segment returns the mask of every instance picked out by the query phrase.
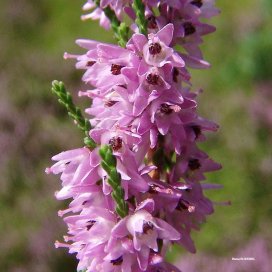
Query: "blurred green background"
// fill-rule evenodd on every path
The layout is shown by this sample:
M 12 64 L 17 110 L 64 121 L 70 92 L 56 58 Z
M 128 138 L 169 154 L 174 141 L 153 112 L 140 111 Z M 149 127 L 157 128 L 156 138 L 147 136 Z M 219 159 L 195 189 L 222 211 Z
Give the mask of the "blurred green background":
M 54 193 L 60 186 L 59 178 L 44 175 L 44 168 L 51 164 L 50 157 L 61 151 L 82 146 L 82 136 L 73 125 L 50 91 L 50 84 L 53 79 L 63 80 L 68 88 L 72 90 L 77 103 L 83 105 L 87 102 L 77 98 L 77 90 L 84 87 L 80 82 L 82 71 L 75 70 L 73 61 L 64 61 L 62 57 L 65 50 L 72 53 L 82 52 L 74 43 L 75 38 L 89 38 L 113 43 L 112 33 L 99 28 L 97 22 L 80 22 L 82 1 L 48 0 L 0 0 L 0 122 L 1 129 L 0 140 L 0 169 L 1 173 L 0 186 L 0 252 L 0 271 L 23 272 L 76 271 L 76 262 L 73 256 L 68 256 L 65 250 L 54 249 L 54 241 L 61 238 L 66 229 L 56 212 L 67 204 L 57 202 L 54 198 Z M 221 10 L 221 15 L 211 20 L 219 31 L 205 38 L 205 43 L 202 47 L 205 58 L 213 65 L 210 70 L 192 71 L 194 87 L 205 89 L 199 100 L 200 111 L 202 115 L 219 123 L 221 128 L 217 134 L 209 136 L 208 141 L 201 146 L 216 160 L 223 164 L 224 168 L 220 171 L 208 175 L 208 181 L 223 184 L 225 189 L 213 191 L 206 193 L 215 201 L 231 200 L 233 206 L 217 206 L 215 214 L 210 217 L 200 232 L 194 235 L 199 254 L 189 256 L 185 251 L 175 248 L 169 255 L 169 259 L 175 259 L 187 272 L 214 271 L 212 265 L 223 268 L 227 271 L 239 271 L 266 272 L 269 266 L 256 268 L 230 267 L 232 258 L 247 248 L 258 248 L 252 241 L 261 241 L 263 247 L 255 252 L 255 256 L 241 256 L 256 258 L 255 264 L 260 260 L 264 263 L 264 256 L 271 259 L 271 226 L 272 216 L 271 199 L 272 187 L 271 183 L 272 171 L 272 53 L 272 0 L 258 0 L 228 1 L 218 0 L 217 5 Z M 205 256 L 217 264 L 207 263 Z

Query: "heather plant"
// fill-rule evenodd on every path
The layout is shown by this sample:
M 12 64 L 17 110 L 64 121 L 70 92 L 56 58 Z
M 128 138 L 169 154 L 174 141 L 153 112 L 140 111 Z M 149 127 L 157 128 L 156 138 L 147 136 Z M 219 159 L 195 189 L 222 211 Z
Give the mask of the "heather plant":
M 192 230 L 199 230 L 201 224 L 214 210 L 214 203 L 204 195 L 203 190 L 219 188 L 216 184 L 205 183 L 205 173 L 217 170 L 221 167 L 199 148 L 198 143 L 206 140 L 205 133 L 217 131 L 218 127 L 215 123 L 200 116 L 197 111 L 197 97 L 200 92 L 193 90 L 189 68 L 206 69 L 210 64 L 204 60 L 199 46 L 202 42 L 202 36 L 215 31 L 214 27 L 202 21 L 218 14 L 212 0 L 190 1 L 186 0 L 172 1 L 120 1 L 88 1 L 83 8 L 91 12 L 82 16 L 83 19 L 99 19 L 101 26 L 107 29 L 111 27 L 114 32 L 118 45 L 104 43 L 92 40 L 79 39 L 75 42 L 87 52 L 81 55 L 65 53 L 63 57 L 77 60 L 76 68 L 85 70 L 82 80 L 86 83 L 87 89 L 78 93 L 90 100 L 90 106 L 84 110 L 88 117 L 84 117 L 80 110 L 73 102 L 72 97 L 62 82 L 54 81 L 51 89 L 75 123 L 84 134 L 83 147 L 63 152 L 51 158 L 57 163 L 46 169 L 46 173 L 61 174 L 62 188 L 55 194 L 58 200 L 72 199 L 67 210 L 58 211 L 68 227 L 68 235 L 64 237 L 64 242 L 56 241 L 56 247 L 65 247 L 78 258 L 78 271 L 124 271 L 181 271 L 165 260 L 165 255 L 171 245 L 175 243 L 194 253 L 196 250 L 191 235 Z

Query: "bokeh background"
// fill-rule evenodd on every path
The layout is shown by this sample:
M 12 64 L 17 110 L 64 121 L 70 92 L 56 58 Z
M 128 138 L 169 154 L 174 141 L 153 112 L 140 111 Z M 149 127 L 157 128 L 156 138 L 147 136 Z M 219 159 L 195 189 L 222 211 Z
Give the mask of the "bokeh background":
M 54 240 L 61 239 L 66 230 L 65 226 L 57 215 L 57 210 L 65 207 L 66 203 L 59 203 L 54 198 L 54 193 L 60 186 L 59 178 L 43 174 L 45 167 L 51 164 L 50 158 L 61 151 L 82 146 L 82 136 L 69 119 L 50 91 L 50 82 L 55 79 L 63 80 L 74 95 L 75 100 L 81 105 L 87 102 L 77 98 L 77 89 L 84 88 L 79 81 L 83 72 L 75 70 L 73 61 L 64 61 L 62 57 L 64 51 L 75 53 L 82 51 L 73 43 L 76 38 L 89 38 L 113 43 L 112 33 L 102 30 L 96 22 L 80 22 L 82 1 L 48 0 L 0 0 L 0 173 L 0 271 L 17 272 L 27 272 L 76 271 L 76 262 L 74 257 L 67 254 L 65 250 L 54 248 Z M 217 5 L 222 11 L 220 16 L 211 21 L 219 29 L 216 33 L 206 37 L 202 47 L 205 57 L 213 65 L 210 70 L 192 71 L 194 87 L 205 89 L 199 100 L 200 111 L 202 115 L 219 123 L 221 128 L 217 134 L 210 137 L 203 147 L 215 159 L 224 165 L 221 171 L 207 175 L 209 181 L 224 184 L 224 189 L 207 192 L 214 201 L 231 200 L 232 206 L 217 206 L 215 214 L 210 217 L 200 232 L 194 234 L 198 252 L 192 255 L 179 248 L 174 248 L 168 258 L 175 261 L 184 272 L 211 272 L 215 271 L 238 272 L 272 272 L 272 237 L 271 233 L 272 209 L 271 203 L 272 189 L 272 36 L 272 0 L 253 0 L 233 1 L 217 0 Z M 254 257 L 255 261 L 242 262 L 232 261 L 232 257 Z

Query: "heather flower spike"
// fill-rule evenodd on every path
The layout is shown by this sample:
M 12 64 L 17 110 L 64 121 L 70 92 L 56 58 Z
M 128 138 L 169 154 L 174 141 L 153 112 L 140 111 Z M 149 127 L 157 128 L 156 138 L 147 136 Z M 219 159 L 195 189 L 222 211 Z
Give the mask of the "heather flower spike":
M 188 68 L 208 68 L 209 64 L 203 58 L 199 46 L 202 42 L 202 36 L 213 32 L 215 28 L 201 21 L 218 14 L 213 1 L 192 1 L 182 0 L 174 1 L 106 0 L 96 1 L 88 0 L 84 7 L 88 13 L 82 16 L 83 19 L 100 19 L 100 25 L 106 28 L 112 27 L 119 46 L 81 38 L 75 42 L 87 51 L 81 55 L 65 53 L 64 59 L 76 59 L 76 68 L 84 70 L 82 79 L 86 84 L 86 90 L 79 91 L 79 96 L 85 96 L 90 102 L 85 111 L 89 118 L 84 118 L 79 108 L 74 105 L 71 96 L 66 90 L 62 82 L 53 81 L 52 90 L 78 126 L 85 133 L 84 146 L 53 156 L 54 164 L 46 169 L 47 173 L 60 174 L 62 188 L 55 194 L 58 200 L 71 199 L 68 209 L 59 211 L 59 216 L 63 217 L 68 229 L 63 242 L 56 242 L 56 247 L 67 247 L 70 253 L 76 254 L 78 261 L 78 271 L 97 272 L 127 272 L 154 271 L 169 272 L 180 270 L 165 261 L 165 255 L 170 246 L 175 243 L 194 253 L 196 249 L 191 236 L 191 230 L 199 230 L 201 224 L 214 210 L 214 203 L 204 195 L 204 190 L 221 187 L 215 184 L 205 183 L 205 173 L 221 169 L 220 164 L 216 163 L 203 151 L 198 147 L 198 142 L 206 140 L 205 133 L 217 131 L 218 125 L 198 115 L 196 101 L 198 93 L 193 91 Z M 182 53 L 176 50 L 176 45 L 183 47 Z M 131 19 L 130 25 L 127 18 Z

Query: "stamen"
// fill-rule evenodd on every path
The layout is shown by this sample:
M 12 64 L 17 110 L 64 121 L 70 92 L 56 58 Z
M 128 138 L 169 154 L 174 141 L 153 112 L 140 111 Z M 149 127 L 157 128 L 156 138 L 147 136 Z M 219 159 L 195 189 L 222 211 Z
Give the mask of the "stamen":
M 193 213 L 195 210 L 195 206 L 191 205 L 190 204 L 189 202 L 183 199 L 180 199 L 180 200 L 177 205 L 176 209 L 179 210 L 186 210 L 190 213 Z
M 177 83 L 178 82 L 179 70 L 175 67 L 174 66 L 173 73 L 173 81 Z
M 176 105 L 169 105 L 165 103 L 162 103 L 160 108 L 160 112 L 164 114 L 167 114 L 168 115 L 172 113 L 173 111 L 177 113 L 181 110 L 180 106 Z
M 147 25 L 149 29 L 156 29 L 157 27 L 156 17 L 152 15 L 153 16 L 148 17 L 147 21 Z
M 173 111 L 177 113 L 180 112 L 181 108 L 180 106 L 176 105 L 171 105 L 170 107 Z
M 151 43 L 149 47 L 149 53 L 152 55 L 156 55 L 160 53 L 162 49 L 161 45 L 158 43 Z
M 114 137 L 110 139 L 109 142 L 110 146 L 112 147 L 113 151 L 117 151 L 122 148 L 122 141 L 121 137 Z
M 194 0 L 189 3 L 196 6 L 199 8 L 201 8 L 203 4 L 202 0 Z
M 147 231 L 153 230 L 154 226 L 152 222 L 148 221 L 144 221 L 143 228 L 143 233 L 146 234 L 149 232 Z
M 88 223 L 86 226 L 87 230 L 89 231 L 93 226 L 96 222 L 95 220 L 90 220 L 86 223 Z
M 111 100 L 107 100 L 104 104 L 105 106 L 110 107 L 111 107 L 117 103 L 117 101 Z
M 150 184 L 149 187 L 150 187 L 148 192 L 152 194 L 158 194 L 159 192 L 159 186 L 158 186 L 154 184 Z
M 113 75 L 117 75 L 121 74 L 121 68 L 125 67 L 124 66 L 116 64 L 112 64 L 111 67 L 111 72 Z
M 201 134 L 201 130 L 200 126 L 196 125 L 194 125 L 190 127 L 193 129 L 193 130 L 195 134 L 196 138 L 198 138 Z
M 88 61 L 86 64 L 87 67 L 89 67 L 93 66 L 96 62 L 97 61 Z
M 191 168 L 189 169 L 193 171 L 198 169 L 202 166 L 201 165 L 198 159 L 190 159 L 188 162 L 188 167 Z
M 127 89 L 127 85 L 123 84 L 119 85 L 121 84 L 118 85 L 116 85 L 125 89 Z
M 109 261 L 114 265 L 121 265 L 123 262 L 123 257 L 121 256 L 116 259 L 114 260 Z
M 159 81 L 159 76 L 157 74 L 153 74 L 152 73 L 148 74 L 146 79 L 149 84 L 154 85 L 158 85 Z
M 183 24 L 185 36 L 191 35 L 192 34 L 196 32 L 196 30 L 194 26 L 191 22 L 187 22 L 183 23 Z
M 174 110 L 170 107 L 171 106 L 165 103 L 162 103 L 160 107 L 160 112 L 167 115 L 171 114 L 173 111 Z

